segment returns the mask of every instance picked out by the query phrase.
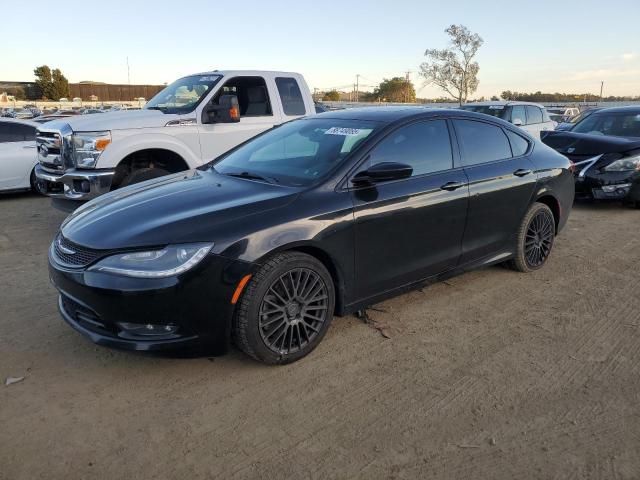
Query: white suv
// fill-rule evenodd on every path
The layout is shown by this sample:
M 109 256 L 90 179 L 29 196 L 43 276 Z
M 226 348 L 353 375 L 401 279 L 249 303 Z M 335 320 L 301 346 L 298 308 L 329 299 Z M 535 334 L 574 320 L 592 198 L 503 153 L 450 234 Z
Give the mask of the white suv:
M 540 131 L 553 130 L 557 124 L 551 120 L 547 112 L 543 106 L 535 103 L 512 101 L 493 101 L 489 102 L 479 102 L 464 104 L 461 109 L 486 114 L 503 119 L 525 130 L 535 138 L 540 139 Z

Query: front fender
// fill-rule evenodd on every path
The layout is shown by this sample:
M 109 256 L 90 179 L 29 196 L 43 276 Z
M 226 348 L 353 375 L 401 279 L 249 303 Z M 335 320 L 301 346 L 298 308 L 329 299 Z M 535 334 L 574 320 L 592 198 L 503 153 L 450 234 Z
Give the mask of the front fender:
M 142 150 L 153 149 L 162 149 L 170 151 L 178 155 L 183 158 L 190 168 L 195 168 L 201 165 L 200 152 L 195 152 L 182 140 L 174 136 L 162 133 L 145 133 L 141 134 L 137 131 L 124 133 L 115 131 L 112 143 L 108 146 L 98 160 L 97 168 L 114 168 L 119 164 L 121 160 L 131 154 Z

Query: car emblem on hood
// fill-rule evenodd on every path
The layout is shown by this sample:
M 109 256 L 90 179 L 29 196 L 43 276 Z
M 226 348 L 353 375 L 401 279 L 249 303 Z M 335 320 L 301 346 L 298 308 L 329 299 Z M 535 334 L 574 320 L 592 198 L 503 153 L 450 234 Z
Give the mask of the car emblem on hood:
M 575 149 L 574 147 L 569 147 L 571 148 L 567 148 L 567 153 L 572 153 L 576 150 Z
M 66 247 L 62 245 L 62 239 L 58 238 L 56 242 L 57 244 L 58 249 L 63 253 L 69 255 L 75 255 L 76 253 L 77 252 L 73 250 Z

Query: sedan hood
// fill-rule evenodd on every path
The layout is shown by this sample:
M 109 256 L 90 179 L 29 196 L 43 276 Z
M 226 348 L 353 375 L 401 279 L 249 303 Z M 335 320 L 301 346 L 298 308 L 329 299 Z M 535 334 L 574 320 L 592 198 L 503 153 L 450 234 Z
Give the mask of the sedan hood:
M 593 156 L 608 153 L 621 153 L 635 149 L 640 148 L 640 139 L 633 139 L 620 137 L 595 135 L 560 131 L 550 131 L 548 132 L 542 132 L 542 142 L 562 154 L 572 156 Z
M 127 187 L 104 195 L 77 209 L 62 225 L 62 235 L 76 244 L 95 249 L 114 249 L 183 243 L 215 241 L 216 231 L 222 228 L 225 222 L 247 216 L 261 214 L 268 210 L 283 206 L 293 200 L 298 193 L 297 189 L 220 175 L 212 171 L 192 170 L 163 177 Z
M 71 116 L 64 119 L 65 123 L 69 124 L 74 132 L 87 131 L 117 130 L 139 128 L 155 128 L 165 126 L 169 121 L 179 119 L 179 115 L 173 114 L 164 114 L 157 110 L 133 110 L 131 111 L 120 111 L 97 114 Z

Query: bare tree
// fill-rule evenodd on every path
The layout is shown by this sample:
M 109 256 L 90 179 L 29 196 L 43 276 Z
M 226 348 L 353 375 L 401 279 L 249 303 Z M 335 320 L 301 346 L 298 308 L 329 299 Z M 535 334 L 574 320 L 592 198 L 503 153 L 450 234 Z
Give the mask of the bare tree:
M 445 31 L 450 37 L 450 47 L 442 50 L 434 49 L 426 49 L 425 54 L 428 60 L 420 65 L 420 74 L 425 80 L 425 85 L 434 85 L 442 89 L 461 105 L 467 101 L 468 96 L 476 91 L 479 83 L 477 76 L 479 71 L 479 64 L 473 60 L 478 50 L 484 42 L 480 36 L 471 32 L 468 28 L 462 25 L 451 25 Z

